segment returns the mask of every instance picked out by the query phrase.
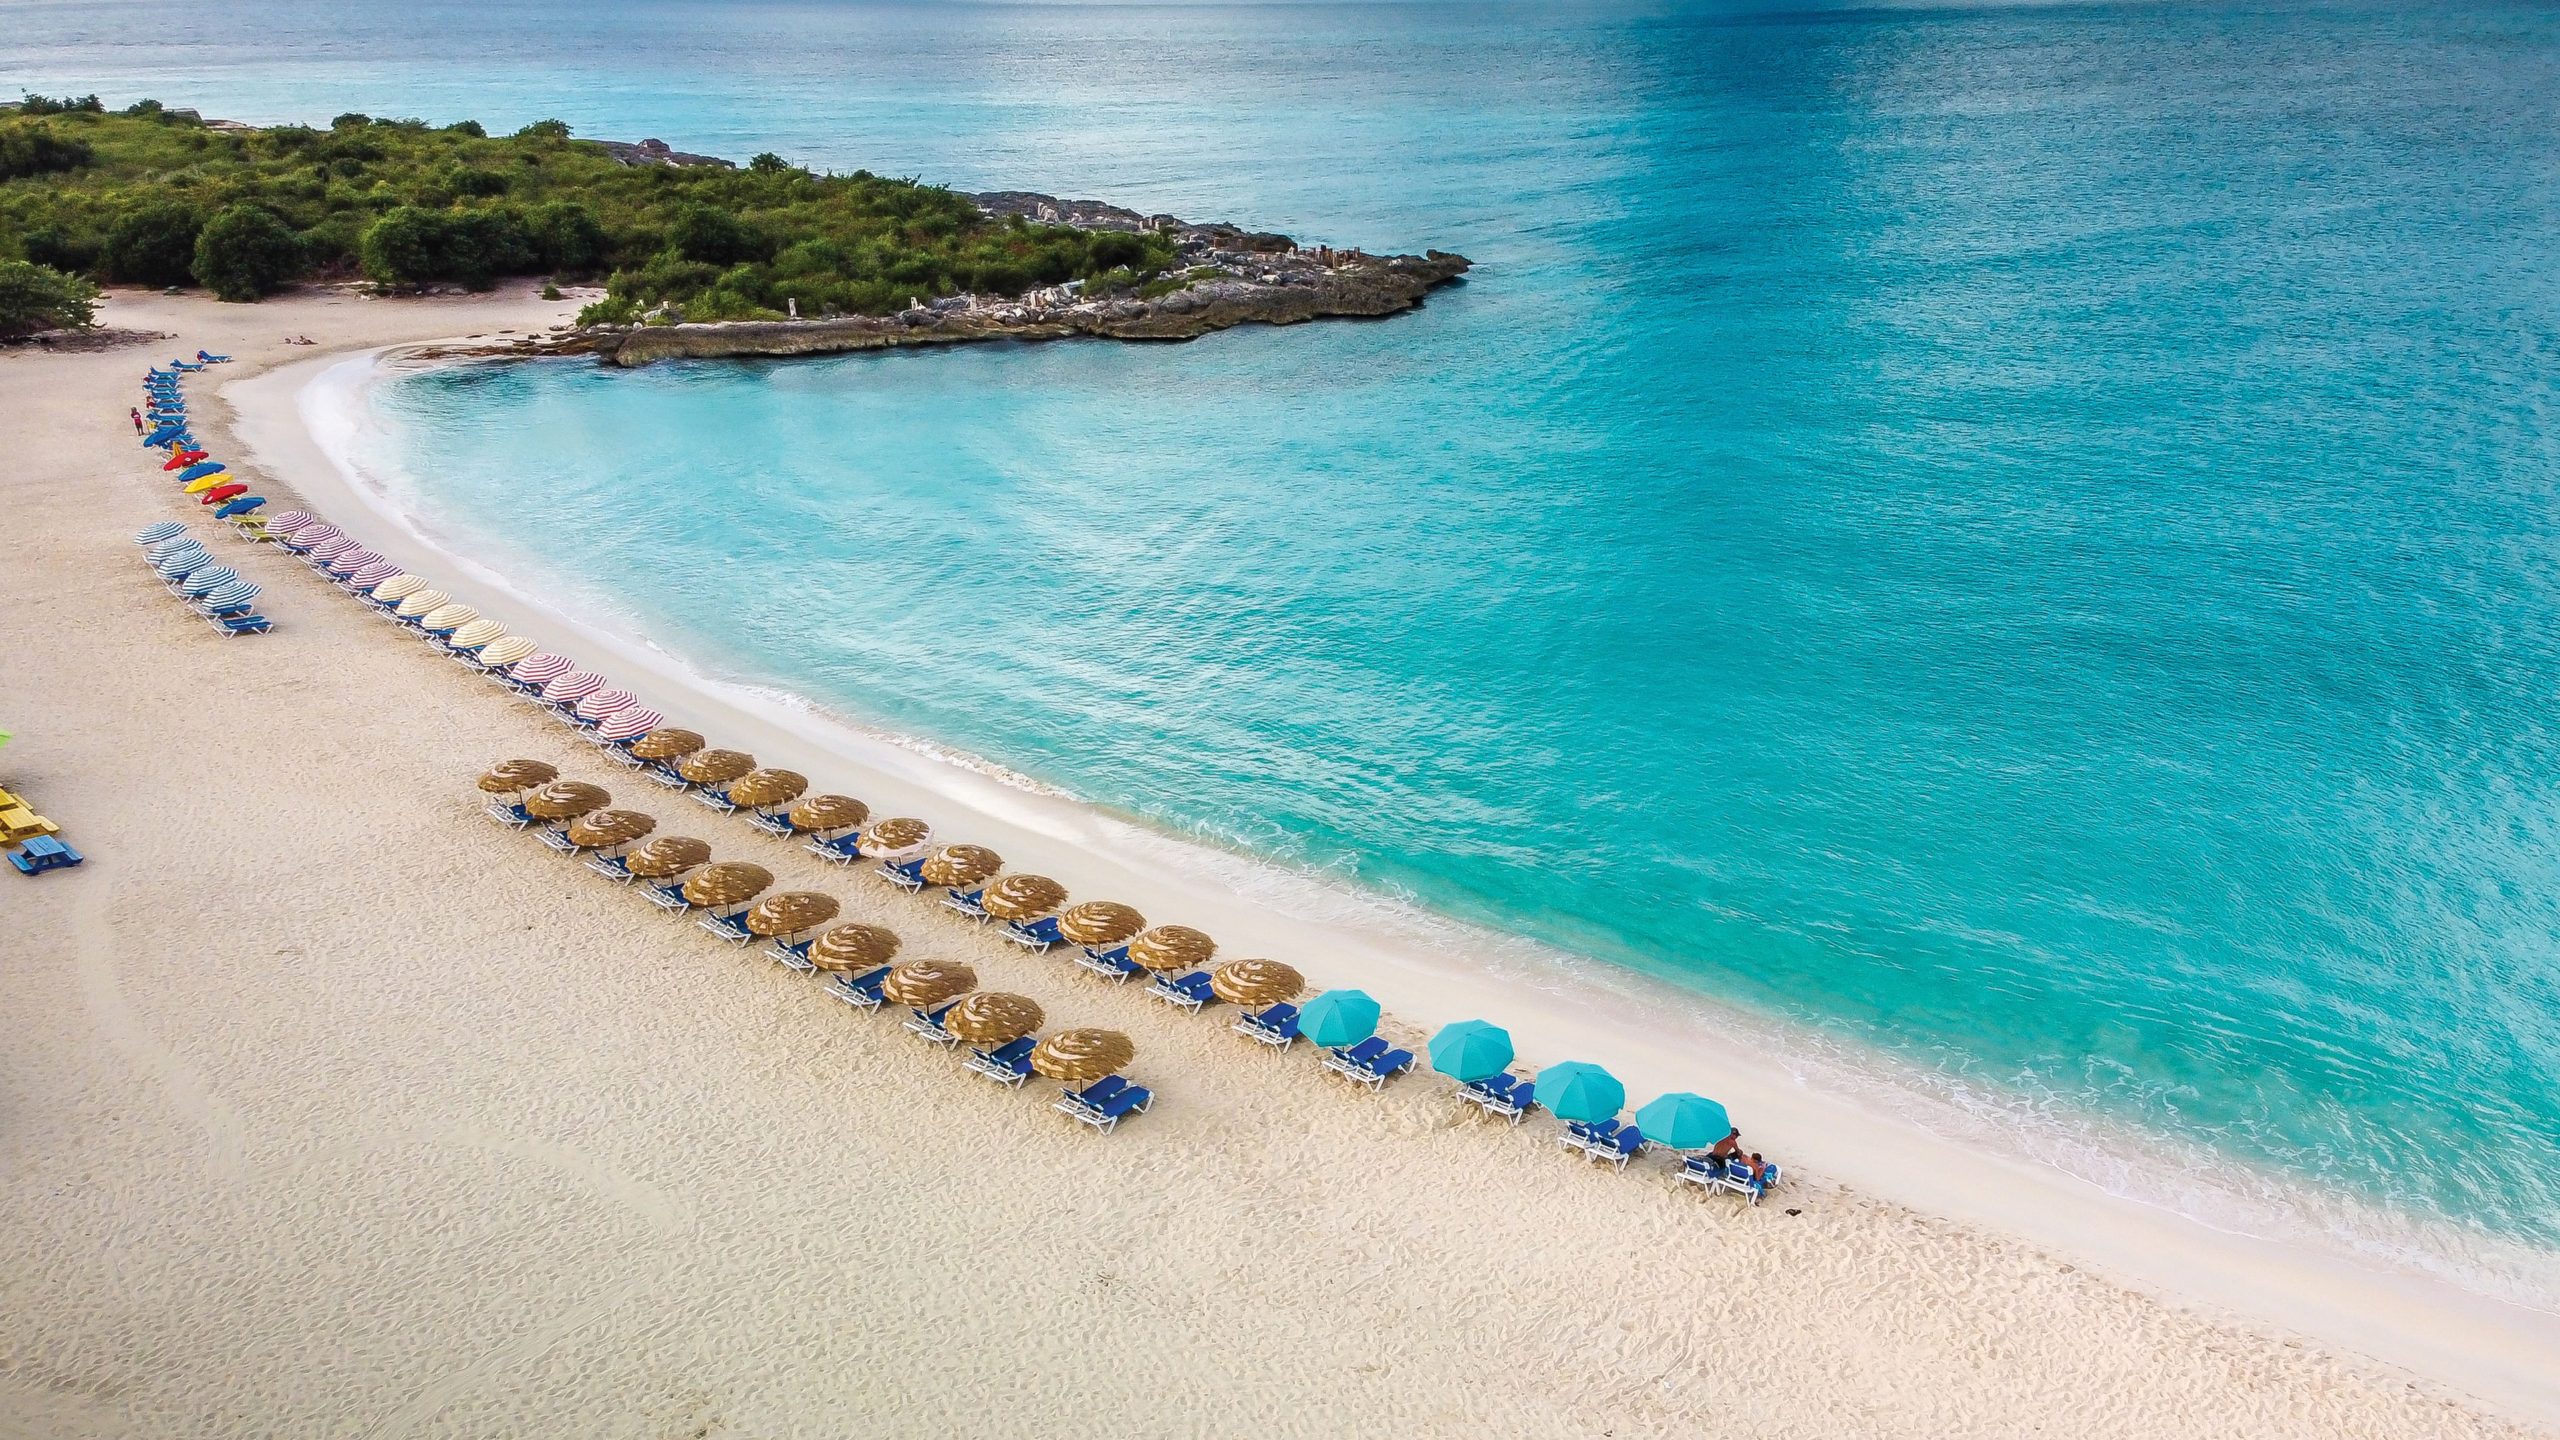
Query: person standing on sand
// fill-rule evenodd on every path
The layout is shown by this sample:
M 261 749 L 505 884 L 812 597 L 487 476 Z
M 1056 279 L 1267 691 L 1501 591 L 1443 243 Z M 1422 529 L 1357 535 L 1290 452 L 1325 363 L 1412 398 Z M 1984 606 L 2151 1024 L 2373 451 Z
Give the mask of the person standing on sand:
M 145 425 L 138 408 L 130 408 L 129 413 L 137 435 L 145 432 Z

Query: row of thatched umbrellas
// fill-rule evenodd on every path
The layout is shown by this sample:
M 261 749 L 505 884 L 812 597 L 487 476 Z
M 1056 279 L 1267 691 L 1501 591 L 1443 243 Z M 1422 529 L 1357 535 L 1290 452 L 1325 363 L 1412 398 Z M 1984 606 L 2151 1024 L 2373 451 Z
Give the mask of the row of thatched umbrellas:
M 496 796 L 516 795 L 525 814 L 549 823 L 558 848 L 594 854 L 602 871 L 673 887 L 687 909 L 713 912 L 743 906 L 736 919 L 747 936 L 788 948 L 801 935 L 796 953 L 815 971 L 846 975 L 889 967 L 879 986 L 886 1001 L 921 1011 L 948 1004 L 939 1024 L 959 1041 L 982 1049 L 1002 1046 L 1036 1033 L 1048 1018 L 1039 1003 L 1020 994 L 978 990 L 976 971 L 964 964 L 929 959 L 892 963 L 903 941 L 893 930 L 860 922 L 827 926 L 842 910 L 836 898 L 817 891 L 768 892 L 775 879 L 766 867 L 743 861 L 713 861 L 710 844 L 690 836 L 655 836 L 656 819 L 642 811 L 614 808 L 604 787 L 558 777 L 557 768 L 539 760 L 510 760 L 483 774 L 478 788 Z M 1134 1057 L 1136 1047 L 1125 1034 L 1107 1029 L 1075 1028 L 1044 1037 L 1029 1053 L 1033 1071 L 1065 1085 L 1084 1084 L 1122 1071 Z

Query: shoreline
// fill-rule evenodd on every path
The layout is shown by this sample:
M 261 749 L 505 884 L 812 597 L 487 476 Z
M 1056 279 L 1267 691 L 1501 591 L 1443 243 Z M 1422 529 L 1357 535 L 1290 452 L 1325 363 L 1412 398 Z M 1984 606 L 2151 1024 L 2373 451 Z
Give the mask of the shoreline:
M 920 813 L 946 838 L 990 844 L 1015 868 L 1056 876 L 1079 898 L 1110 897 L 1211 930 L 1227 954 L 1269 954 L 1300 966 L 1314 986 L 1357 984 L 1377 996 L 1407 1043 L 1441 1023 L 1482 1014 L 1514 1032 L 1527 1065 L 1593 1059 L 1628 1081 L 1630 1105 L 1649 1093 L 1691 1087 L 1724 1099 L 1757 1147 L 1789 1166 L 1791 1196 L 1837 1188 L 2026 1239 L 2087 1261 L 2137 1288 L 2259 1323 L 2272 1323 L 2523 1402 L 2537 1418 L 2560 1421 L 2560 1385 L 2534 1373 L 2545 1344 L 2560 1346 L 2560 1313 L 2301 1238 L 2236 1228 L 2107 1186 L 2022 1149 L 1979 1149 L 1981 1137 L 2015 1117 L 1962 1112 L 1903 1064 L 1642 975 L 1365 894 L 1343 908 L 1307 903 L 1344 898 L 1344 886 L 1156 830 L 923 741 L 872 731 L 784 688 L 709 677 L 683 656 L 485 564 L 401 505 L 313 432 L 330 401 L 355 406 L 395 369 L 484 361 L 406 345 L 324 354 L 220 387 L 245 450 L 325 514 L 365 513 L 379 528 L 361 537 L 396 562 L 431 576 L 466 575 L 477 593 L 444 586 L 475 605 L 502 594 L 550 648 L 612 657 L 599 667 L 678 723 L 810 775 L 813 790 L 841 789 L 875 803 L 875 814 Z M 2091 1118 L 2076 1137 L 2123 1164 L 2139 1164 L 2147 1139 Z M 334 377 L 347 393 L 318 397 Z
M 109 317 L 242 357 L 190 386 L 202 434 L 283 509 L 293 488 L 383 552 L 734 745 L 1100 895 L 1361 985 L 1410 1023 L 1483 1013 L 1512 1027 L 1527 1059 L 1601 1059 L 1642 1095 L 1691 1086 L 1722 1098 L 1791 1179 L 1760 1211 L 1680 1195 L 1657 1169 L 1616 1174 L 1563 1158 L 1542 1128 L 1470 1124 L 1427 1076 L 1373 1095 L 997 940 L 967 922 L 650 793 L 561 731 L 259 546 L 216 551 L 266 587 L 274 635 L 217 641 L 133 569 L 132 530 L 193 512 L 134 448 L 120 418 L 149 351 L 0 358 L 0 391 L 29 434 L 10 486 L 28 536 L 0 596 L 24 625 L 8 767 L 92 860 L 16 890 L 5 1073 L 19 1122 L 0 1141 L 0 1291 L 29 1323 L 0 1379 L 0 1402 L 51 1433 L 875 1433 L 948 1429 L 962 1401 L 985 1428 L 1047 1434 L 1335 1434 L 1364 1419 L 1421 1434 L 1852 1435 L 2513 1436 L 2486 1413 L 2560 1422 L 2551 1317 L 2143 1208 L 2034 1162 L 1985 1155 L 1825 1091 L 1829 1077 L 1744 1073 L 1709 1042 L 1726 1022 L 1627 977 L 1617 999 L 1502 956 L 1402 951 L 1371 913 L 1292 917 L 1251 868 L 1190 870 L 1163 836 L 692 677 L 678 659 L 600 632 L 378 515 L 304 426 L 303 381 L 352 357 L 558 318 L 518 290 L 456 303 L 305 295 L 251 309 L 117 292 Z M 478 818 L 468 777 L 505 754 L 539 755 L 802 885 L 1052 1007 L 1053 1022 L 1129 1029 L 1161 1104 L 1118 1136 L 1095 1138 L 707 939 Z M 321 334 L 316 353 L 276 345 L 275 328 Z

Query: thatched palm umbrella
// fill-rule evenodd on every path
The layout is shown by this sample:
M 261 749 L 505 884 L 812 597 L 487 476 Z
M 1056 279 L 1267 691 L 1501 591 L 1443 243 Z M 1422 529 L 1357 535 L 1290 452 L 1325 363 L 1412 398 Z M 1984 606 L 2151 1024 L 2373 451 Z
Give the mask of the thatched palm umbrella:
M 1199 930 L 1179 925 L 1162 925 L 1143 932 L 1129 942 L 1128 953 L 1130 960 L 1151 971 L 1187 970 L 1206 964 L 1216 949 L 1214 939 Z
M 532 789 L 555 780 L 559 772 L 555 766 L 537 759 L 511 759 L 494 766 L 480 777 L 477 787 L 484 792 L 494 794 L 510 794 Z
M 861 825 L 868 817 L 868 807 L 858 800 L 842 795 L 826 794 L 799 800 L 788 813 L 788 821 L 793 831 L 799 834 L 819 834 L 844 831 Z
M 763 768 L 750 771 L 728 786 L 727 795 L 733 804 L 755 809 L 762 809 L 796 799 L 807 789 L 808 781 L 803 775 L 786 769 Z
M 707 741 L 700 734 L 686 729 L 670 727 L 650 731 L 632 744 L 631 752 L 636 758 L 653 761 L 670 761 L 702 751 Z
M 888 963 L 900 947 L 900 938 L 893 932 L 881 927 L 855 923 L 836 926 L 818 937 L 809 948 L 808 959 L 817 969 L 846 972 L 871 969 Z
M 1054 913 L 1067 897 L 1065 887 L 1049 877 L 1026 873 L 1017 873 L 1000 877 L 988 886 L 981 897 L 980 905 L 989 916 L 1012 921 L 1026 921 Z
M 1110 901 L 1087 901 L 1069 908 L 1059 917 L 1060 932 L 1073 943 L 1093 947 L 1118 945 L 1128 941 L 1146 928 L 1144 916 L 1130 905 Z
M 567 838 L 575 849 L 592 849 L 632 843 L 653 833 L 657 822 L 653 817 L 643 812 L 625 809 L 603 809 L 575 818 L 566 829 Z
M 871 859 L 887 859 L 906 855 L 922 847 L 930 839 L 930 827 L 924 820 L 909 817 L 894 817 L 876 823 L 863 833 L 856 847 L 859 854 Z
M 883 982 L 882 995 L 893 1003 L 921 1009 L 944 1003 L 975 988 L 977 982 L 974 970 L 963 964 L 939 961 L 916 961 L 895 966 Z
M 1105 1029 L 1083 1028 L 1062 1031 L 1044 1038 L 1033 1051 L 1029 1061 L 1035 1072 L 1064 1084 L 1082 1085 L 1122 1071 L 1134 1058 L 1134 1045 L 1123 1033 Z
M 743 921 L 750 934 L 768 938 L 793 934 L 813 928 L 835 918 L 841 907 L 834 897 L 820 893 L 801 891 L 763 897 L 747 913 Z
M 683 897 L 689 905 L 700 908 L 715 908 L 739 905 L 753 899 L 773 883 L 772 872 L 750 862 L 730 861 L 709 865 L 687 878 L 682 890 Z
M 563 820 L 583 815 L 610 805 L 610 793 L 598 786 L 574 780 L 555 780 L 533 792 L 523 802 L 524 812 L 538 819 Z
M 680 836 L 660 836 L 649 839 L 624 859 L 625 868 L 634 877 L 663 880 L 673 878 L 708 862 L 712 852 L 708 843 L 692 837 Z
M 681 777 L 690 782 L 702 785 L 722 785 L 741 778 L 756 768 L 754 757 L 743 752 L 723 749 L 703 749 L 684 755 L 675 761 L 674 768 Z
M 1002 864 L 1001 857 L 986 847 L 967 844 L 955 844 L 942 847 L 923 863 L 920 874 L 927 883 L 948 888 L 958 888 L 977 884 L 998 871 Z
M 1265 959 L 1240 959 L 1219 965 L 1210 975 L 1211 990 L 1220 999 L 1234 1005 L 1257 1009 L 1293 999 L 1305 990 L 1305 980 L 1299 972 L 1284 963 Z
M 1002 1046 L 1036 1031 L 1045 1020 L 1044 1010 L 1029 998 L 1005 992 L 979 992 L 963 996 L 943 1017 L 943 1027 L 962 1042 L 981 1047 Z

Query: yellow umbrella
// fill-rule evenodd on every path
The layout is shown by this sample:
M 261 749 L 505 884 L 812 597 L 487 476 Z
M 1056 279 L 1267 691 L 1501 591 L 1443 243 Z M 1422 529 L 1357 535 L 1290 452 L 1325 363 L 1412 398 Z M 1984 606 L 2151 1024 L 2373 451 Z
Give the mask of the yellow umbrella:
M 426 589 L 428 584 L 423 578 L 409 574 L 404 574 L 385 581 L 371 592 L 374 600 L 387 602 L 404 600 Z
M 980 1047 L 1004 1045 L 1036 1031 L 1045 1020 L 1044 1010 L 1030 998 L 1004 992 L 980 992 L 962 996 L 943 1018 L 944 1028 L 963 1042 Z
M 647 813 L 624 809 L 603 809 L 578 816 L 567 828 L 567 838 L 576 848 L 589 849 L 630 843 L 649 835 L 655 828 L 657 821 Z
M 806 790 L 808 782 L 804 776 L 786 769 L 766 768 L 749 771 L 728 787 L 728 797 L 733 804 L 760 809 L 795 799 Z
M 1134 1059 L 1134 1046 L 1125 1034 L 1105 1029 L 1079 1028 L 1059 1032 L 1043 1039 L 1030 1055 L 1030 1064 L 1037 1073 L 1062 1083 L 1083 1084 L 1120 1072 Z
M 451 602 L 449 597 L 439 590 L 423 589 L 412 593 L 400 602 L 395 612 L 401 619 L 417 619 Z
M 545 762 L 533 759 L 512 759 L 501 763 L 482 775 L 477 784 L 481 791 L 494 794 L 513 793 L 546 784 L 558 777 L 557 768 Z
M 1129 942 L 1129 960 L 1149 970 L 1164 971 L 1195 968 L 1206 963 L 1215 951 L 1215 942 L 1200 930 L 1178 925 L 1164 925 L 1145 931 Z
M 226 484 L 233 482 L 233 477 L 225 470 L 218 470 L 188 483 L 182 493 L 195 494 Z
M 1002 866 L 1001 857 L 985 847 L 965 844 L 943 846 L 924 862 L 919 872 L 927 883 L 945 887 L 963 887 L 975 884 L 996 873 Z
M 669 727 L 650 731 L 632 744 L 629 753 L 642 760 L 670 760 L 700 751 L 706 743 L 703 736 L 689 730 Z
M 809 929 L 833 919 L 840 910 L 839 903 L 832 897 L 818 892 L 787 892 L 759 899 L 743 919 L 749 933 L 765 937 L 788 935 Z
M 739 779 L 756 768 L 753 756 L 738 751 L 719 749 L 704 749 L 685 755 L 675 761 L 675 769 L 682 778 L 697 784 L 720 785 Z
M 919 961 L 901 964 L 893 968 L 882 984 L 882 995 L 893 1003 L 916 1008 L 926 1008 L 948 1001 L 973 989 L 977 978 L 971 967 L 953 962 Z
M 868 808 L 860 801 L 847 796 L 828 794 L 799 800 L 788 813 L 788 822 L 796 833 L 808 834 L 849 829 L 860 825 L 868 816 Z
M 1305 989 L 1304 976 L 1285 963 L 1264 959 L 1241 959 L 1219 965 L 1210 975 L 1210 987 L 1217 997 L 1231 1004 L 1251 1008 L 1259 1008 L 1293 999 Z
M 456 649 L 468 649 L 487 646 L 506 635 L 505 627 L 497 621 L 482 618 L 457 626 L 449 638 L 449 644 Z
M 1060 931 L 1071 941 L 1085 946 L 1111 946 L 1126 942 L 1146 928 L 1144 917 L 1133 907 L 1113 901 L 1087 901 L 1069 908 L 1059 918 Z
M 611 795 L 602 788 L 589 783 L 572 780 L 555 780 L 535 791 L 522 802 L 525 813 L 539 819 L 556 820 L 572 818 L 603 808 L 611 803 Z
M 687 878 L 682 890 L 683 897 L 690 905 L 707 908 L 736 905 L 754 898 L 773 883 L 771 871 L 749 862 L 730 861 L 709 865 Z
M 856 848 L 859 853 L 869 858 L 883 858 L 912 850 L 926 843 L 930 835 L 930 827 L 923 820 L 910 817 L 895 817 L 877 822 L 861 836 Z
M 631 875 L 642 878 L 668 879 L 704 864 L 710 859 L 711 849 L 708 843 L 692 837 L 678 836 L 654 837 L 624 858 L 624 866 Z
M 536 653 L 540 647 L 533 640 L 519 635 L 492 640 L 481 649 L 480 659 L 492 668 L 510 666 Z
M 893 932 L 881 927 L 863 924 L 846 924 L 829 929 L 811 945 L 808 958 L 818 969 L 848 972 L 859 969 L 869 969 L 888 963 L 900 947 L 900 938 Z
M 466 604 L 448 603 L 421 617 L 424 627 L 436 629 L 458 629 L 463 625 L 475 622 L 480 618 L 478 610 Z
M 1000 919 L 1024 921 L 1053 913 L 1067 896 L 1065 887 L 1052 879 L 1035 874 L 1017 873 L 1000 877 L 988 886 L 979 902 L 986 913 Z

